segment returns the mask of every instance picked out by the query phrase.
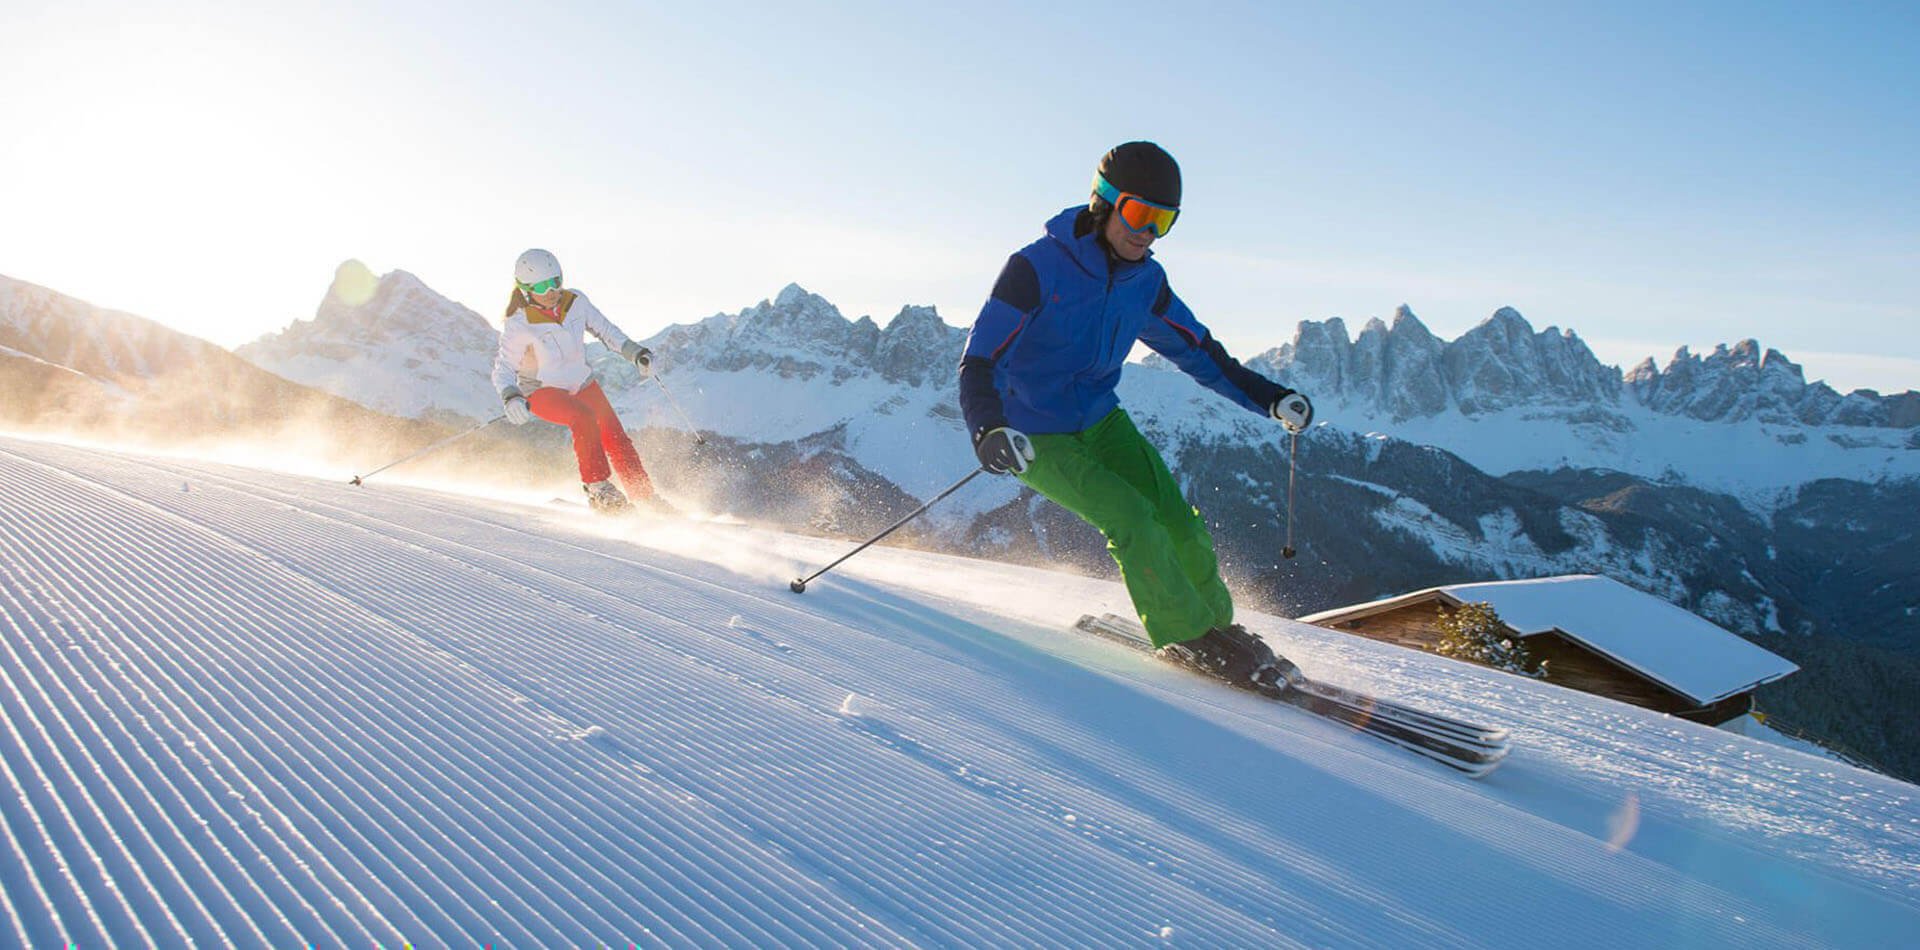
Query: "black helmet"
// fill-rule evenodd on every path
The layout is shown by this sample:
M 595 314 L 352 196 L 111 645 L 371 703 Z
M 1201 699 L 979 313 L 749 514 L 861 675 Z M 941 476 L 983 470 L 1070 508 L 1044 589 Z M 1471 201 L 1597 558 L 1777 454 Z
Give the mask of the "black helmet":
M 1157 204 L 1178 207 L 1181 200 L 1181 177 L 1179 168 L 1174 158 L 1156 143 L 1134 140 L 1115 147 L 1103 156 L 1097 168 L 1097 176 L 1119 191 L 1134 194 Z M 1092 206 L 1096 211 L 1103 210 L 1097 182 Z

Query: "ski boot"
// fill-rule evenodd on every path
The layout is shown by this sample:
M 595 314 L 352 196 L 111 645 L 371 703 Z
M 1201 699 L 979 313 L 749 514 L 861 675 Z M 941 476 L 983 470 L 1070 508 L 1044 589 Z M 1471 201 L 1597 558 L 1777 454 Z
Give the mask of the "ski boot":
M 1304 681 L 1304 675 L 1292 661 L 1275 653 L 1262 639 L 1235 623 L 1220 629 L 1225 636 L 1241 644 L 1261 659 L 1250 677 L 1259 690 L 1265 692 L 1279 692 Z
M 1200 637 L 1167 645 L 1160 649 L 1161 654 L 1172 662 L 1224 681 L 1238 688 L 1267 693 L 1283 692 L 1300 675 L 1296 666 L 1284 658 L 1278 656 L 1260 639 L 1236 623 L 1211 629 Z
M 583 490 L 588 497 L 589 506 L 597 513 L 607 515 L 628 513 L 632 507 L 625 495 L 611 481 L 603 480 L 583 485 Z

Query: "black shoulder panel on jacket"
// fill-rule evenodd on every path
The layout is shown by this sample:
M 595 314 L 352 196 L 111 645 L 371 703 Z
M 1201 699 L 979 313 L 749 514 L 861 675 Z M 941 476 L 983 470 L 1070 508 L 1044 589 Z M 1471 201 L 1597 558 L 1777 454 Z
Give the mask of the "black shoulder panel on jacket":
M 1031 261 L 1022 254 L 1016 252 L 1008 260 L 994 285 L 991 296 L 1021 312 L 1031 314 L 1039 307 L 1041 293 L 1037 273 Z
M 1203 349 L 1216 365 L 1224 377 L 1234 385 L 1256 405 L 1267 406 L 1293 391 L 1247 368 L 1231 356 L 1217 340 L 1209 336 L 1203 345 Z
M 1157 317 L 1165 316 L 1173 299 L 1169 283 L 1164 280 L 1151 309 L 1152 314 Z

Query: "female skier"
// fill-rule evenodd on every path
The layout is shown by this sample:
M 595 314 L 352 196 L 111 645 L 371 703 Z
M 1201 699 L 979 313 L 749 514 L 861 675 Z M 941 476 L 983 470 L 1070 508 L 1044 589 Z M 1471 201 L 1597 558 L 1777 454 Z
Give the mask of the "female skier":
M 586 362 L 584 333 L 589 332 L 638 368 L 643 377 L 650 372 L 651 352 L 618 329 L 577 289 L 562 289 L 562 269 L 552 252 L 535 248 L 521 254 L 515 266 L 516 286 L 509 303 L 491 378 L 502 397 L 506 419 L 519 426 L 534 416 L 570 429 L 582 485 L 592 509 L 604 514 L 630 510 L 629 498 L 654 508 L 660 504 L 635 448 Z M 625 493 L 609 477 L 617 477 Z

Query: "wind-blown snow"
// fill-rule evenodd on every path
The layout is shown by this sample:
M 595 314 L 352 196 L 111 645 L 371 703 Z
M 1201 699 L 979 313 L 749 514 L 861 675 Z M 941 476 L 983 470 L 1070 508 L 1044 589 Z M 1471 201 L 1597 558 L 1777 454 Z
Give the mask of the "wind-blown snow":
M 1516 751 L 1502 771 L 1477 784 L 1332 726 L 1063 629 L 1080 613 L 1122 608 L 1125 595 L 1112 583 L 914 552 L 872 549 L 796 597 L 783 583 L 845 546 L 734 526 L 593 522 L 569 510 L 84 448 L 0 438 L 0 943 L 497 944 L 797 945 L 1371 945 L 1400 946 L 1889 945 L 1920 929 L 1920 808 L 1914 787 L 1804 754 L 1550 686 L 1254 613 L 1241 618 L 1312 674 L 1514 728 Z

